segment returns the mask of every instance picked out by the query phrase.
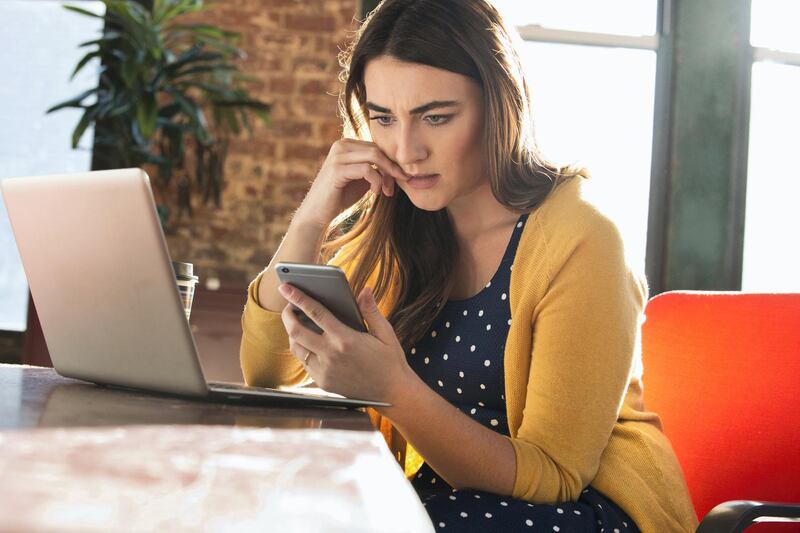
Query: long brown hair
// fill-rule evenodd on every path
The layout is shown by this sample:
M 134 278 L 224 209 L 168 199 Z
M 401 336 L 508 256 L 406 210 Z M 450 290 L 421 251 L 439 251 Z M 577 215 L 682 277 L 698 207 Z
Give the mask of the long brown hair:
M 366 122 L 364 69 L 371 59 L 384 55 L 408 62 L 427 65 L 467 76 L 482 86 L 484 118 L 483 145 L 487 147 L 485 167 L 494 196 L 504 206 L 521 213 L 534 210 L 559 182 L 582 172 L 570 167 L 560 168 L 544 160 L 535 143 L 529 91 L 516 50 L 518 35 L 510 30 L 496 9 L 484 0 L 384 0 L 367 17 L 350 46 L 339 57 L 344 88 L 339 97 L 339 113 L 344 122 L 346 136 L 368 140 L 369 132 Z M 369 192 L 330 224 L 322 250 L 322 260 L 327 261 L 339 250 L 345 255 L 338 262 L 348 263 L 353 290 L 357 295 L 371 278 L 376 298 L 379 302 L 393 293 L 395 300 L 388 318 L 403 346 L 408 348 L 424 335 L 452 290 L 454 272 L 459 256 L 457 241 L 446 209 L 431 212 L 416 208 L 398 186 L 394 197 L 376 196 Z

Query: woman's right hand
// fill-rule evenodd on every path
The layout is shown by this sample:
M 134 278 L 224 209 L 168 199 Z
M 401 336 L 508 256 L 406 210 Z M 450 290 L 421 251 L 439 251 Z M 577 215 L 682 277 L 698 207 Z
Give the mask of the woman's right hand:
M 396 190 L 395 179 L 407 180 L 408 178 L 400 167 L 392 161 L 372 142 L 350 139 L 340 139 L 332 145 L 327 157 L 304 199 L 295 217 L 300 216 L 307 222 L 326 228 L 333 219 L 356 202 L 370 189 L 377 196 L 382 193 L 391 197 Z

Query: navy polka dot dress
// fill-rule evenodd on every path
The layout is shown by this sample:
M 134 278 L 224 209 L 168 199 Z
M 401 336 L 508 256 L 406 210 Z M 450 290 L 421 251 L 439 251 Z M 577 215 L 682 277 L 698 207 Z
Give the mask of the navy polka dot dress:
M 414 370 L 429 386 L 461 411 L 486 427 L 509 436 L 505 406 L 503 356 L 511 317 L 509 301 L 510 278 L 517 246 L 528 215 L 524 213 L 519 219 L 498 269 L 490 281 L 476 296 L 463 300 L 449 300 L 445 304 L 424 338 L 406 352 L 407 359 Z M 502 532 L 526 531 L 547 532 L 599 532 L 618 533 L 639 531 L 632 520 L 614 503 L 590 486 L 585 489 L 577 501 L 557 505 L 531 504 L 524 501 L 479 491 L 453 489 L 425 463 L 412 481 L 437 531 Z

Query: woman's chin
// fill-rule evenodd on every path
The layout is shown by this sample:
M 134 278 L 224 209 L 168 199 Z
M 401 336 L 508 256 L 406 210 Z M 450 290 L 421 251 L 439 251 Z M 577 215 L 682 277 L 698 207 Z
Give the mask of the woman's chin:
M 412 193 L 407 195 L 412 204 L 417 208 L 423 210 L 433 212 L 440 210 L 447 206 L 442 205 L 441 201 L 433 196 L 433 195 L 412 191 Z

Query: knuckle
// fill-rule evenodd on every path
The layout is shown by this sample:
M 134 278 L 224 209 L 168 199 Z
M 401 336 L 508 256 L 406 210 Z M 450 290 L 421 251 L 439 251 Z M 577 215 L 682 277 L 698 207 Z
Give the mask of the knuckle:
M 322 320 L 324 313 L 320 307 L 315 305 L 310 308 L 308 312 L 309 317 L 314 321 L 318 323 L 318 322 Z
M 331 374 L 333 374 L 333 369 L 341 366 L 342 362 L 341 358 L 338 353 L 333 352 L 325 355 L 326 359 L 327 371 Z
M 326 360 L 331 367 L 334 368 L 338 366 L 342 363 L 343 356 L 345 352 L 339 349 L 331 349 L 326 355 Z
M 354 343 L 352 339 L 348 338 L 339 338 L 334 341 L 334 348 L 337 353 L 347 353 L 352 351 L 354 347 Z

